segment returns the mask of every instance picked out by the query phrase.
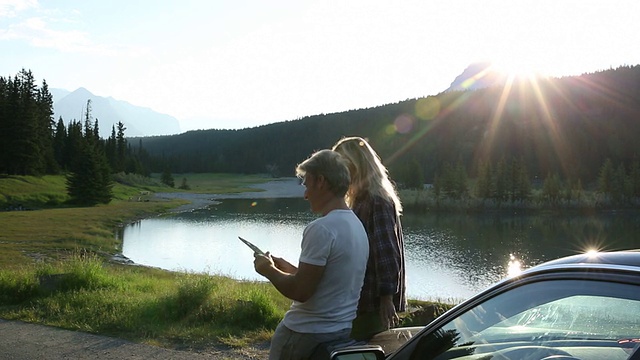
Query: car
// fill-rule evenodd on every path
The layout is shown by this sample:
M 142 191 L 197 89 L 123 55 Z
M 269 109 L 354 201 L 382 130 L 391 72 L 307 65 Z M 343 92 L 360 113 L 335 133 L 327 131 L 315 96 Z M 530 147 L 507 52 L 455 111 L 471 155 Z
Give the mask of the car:
M 449 310 L 418 331 L 395 329 L 389 332 L 409 339 L 388 355 L 381 345 L 372 344 L 342 348 L 331 353 L 332 360 L 371 359 L 408 360 L 418 359 L 503 360 L 517 359 L 538 360 L 570 360 L 617 359 L 640 360 L 640 258 L 640 250 L 610 252 L 594 252 L 576 255 L 547 262 L 524 271 L 518 275 L 501 281 Z

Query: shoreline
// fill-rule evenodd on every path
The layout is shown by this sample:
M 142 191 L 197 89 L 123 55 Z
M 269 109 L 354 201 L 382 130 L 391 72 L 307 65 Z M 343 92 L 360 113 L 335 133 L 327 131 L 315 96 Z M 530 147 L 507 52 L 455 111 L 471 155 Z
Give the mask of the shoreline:
M 196 210 L 205 209 L 213 205 L 219 204 L 222 200 L 229 199 L 256 199 L 279 198 L 295 198 L 304 196 L 304 188 L 297 177 L 288 177 L 284 178 L 279 178 L 263 183 L 249 185 L 249 187 L 257 190 L 240 193 L 220 194 L 211 194 L 180 192 L 166 192 L 153 194 L 153 197 L 158 200 L 168 200 L 181 199 L 190 202 L 167 211 L 172 214 L 186 212 L 191 212 Z M 111 255 L 110 261 L 119 264 L 138 266 L 146 266 L 136 263 L 122 254 L 122 251 Z M 138 221 L 143 219 L 135 219 Z
M 168 211 L 171 213 L 187 212 L 206 208 L 210 206 L 220 203 L 220 200 L 231 199 L 254 199 L 277 198 L 294 198 L 298 197 L 302 198 L 304 195 L 304 187 L 300 185 L 299 179 L 295 177 L 287 177 L 283 178 L 279 178 L 263 183 L 248 185 L 255 190 L 241 193 L 217 194 L 193 193 L 185 192 L 170 192 L 154 193 L 155 199 L 168 200 L 180 199 L 189 201 L 189 204 L 182 205 Z

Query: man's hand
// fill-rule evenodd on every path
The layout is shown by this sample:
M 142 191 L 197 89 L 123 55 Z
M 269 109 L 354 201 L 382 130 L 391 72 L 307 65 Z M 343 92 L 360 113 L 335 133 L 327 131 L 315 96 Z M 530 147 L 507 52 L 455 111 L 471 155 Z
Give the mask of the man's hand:
M 280 270 L 286 273 L 292 274 L 296 274 L 298 270 L 299 269 L 284 259 L 277 257 L 273 256 L 271 257 L 275 266 Z
M 275 267 L 274 262 L 269 252 L 263 255 L 254 252 L 254 268 L 256 272 L 266 277 L 270 270 Z

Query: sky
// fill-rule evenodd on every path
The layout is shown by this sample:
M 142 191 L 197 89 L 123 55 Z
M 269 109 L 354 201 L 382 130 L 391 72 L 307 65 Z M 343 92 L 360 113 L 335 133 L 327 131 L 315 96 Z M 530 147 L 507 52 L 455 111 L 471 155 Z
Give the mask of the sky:
M 473 62 L 492 61 L 499 68 L 518 73 L 535 72 L 551 76 L 570 76 L 640 63 L 640 0 L 424 0 L 409 1 L 353 0 L 322 1 L 290 0 L 0 0 L 0 76 L 13 76 L 23 68 L 31 70 L 40 85 L 43 78 L 50 87 L 72 91 L 82 86 L 98 96 L 111 97 L 176 117 L 183 131 L 198 129 L 240 129 L 316 115 L 377 106 L 437 94 L 445 90 Z

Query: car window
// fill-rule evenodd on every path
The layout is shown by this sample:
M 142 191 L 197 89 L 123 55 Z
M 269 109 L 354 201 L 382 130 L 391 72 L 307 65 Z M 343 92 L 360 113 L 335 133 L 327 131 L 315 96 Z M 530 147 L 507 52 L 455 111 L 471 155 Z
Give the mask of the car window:
M 597 281 L 571 280 L 554 280 L 527 284 L 502 293 L 467 311 L 436 330 L 423 333 L 401 352 L 410 352 L 409 359 L 543 359 L 550 356 L 561 355 L 568 359 L 627 359 L 640 344 L 640 288 L 634 285 Z

